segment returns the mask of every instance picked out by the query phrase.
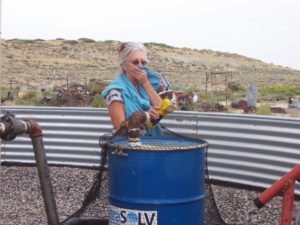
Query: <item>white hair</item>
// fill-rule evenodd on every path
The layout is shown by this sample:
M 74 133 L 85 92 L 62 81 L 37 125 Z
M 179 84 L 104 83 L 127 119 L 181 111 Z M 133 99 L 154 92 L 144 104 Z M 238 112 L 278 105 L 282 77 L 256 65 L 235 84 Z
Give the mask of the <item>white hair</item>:
M 148 62 L 147 55 L 147 51 L 144 45 L 144 44 L 136 42 L 127 42 L 129 43 L 124 43 L 122 44 L 119 52 L 120 63 L 121 67 L 126 60 L 129 54 L 133 53 L 131 52 L 139 51 L 143 52 L 145 56 L 145 58 Z

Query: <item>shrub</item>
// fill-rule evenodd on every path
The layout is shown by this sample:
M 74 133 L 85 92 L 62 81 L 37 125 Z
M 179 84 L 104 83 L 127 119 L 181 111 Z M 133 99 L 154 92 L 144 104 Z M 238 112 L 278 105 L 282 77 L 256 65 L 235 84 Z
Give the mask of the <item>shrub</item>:
M 33 99 L 37 97 L 37 92 L 33 90 L 32 90 L 28 91 L 28 92 L 26 96 L 26 99 Z
M 172 85 L 172 90 L 175 91 L 180 91 L 181 89 L 180 85 L 177 83 L 176 83 Z
M 102 108 L 107 106 L 106 103 L 105 99 L 101 96 L 99 95 L 95 95 L 97 96 L 94 96 L 92 101 L 90 105 L 92 107 Z
M 291 117 L 296 118 L 300 118 L 300 113 L 298 112 L 294 112 L 296 113 L 292 113 L 291 116 Z
M 92 39 L 86 38 L 79 38 L 78 41 L 86 43 L 95 43 L 96 41 Z
M 5 56 L 7 57 L 5 58 L 8 58 L 12 59 L 13 58 L 13 54 L 9 54 Z
M 1 102 L 8 99 L 9 95 L 15 96 L 13 95 L 15 95 L 15 91 L 14 89 L 10 89 L 7 87 L 1 87 Z
M 21 39 L 15 38 L 17 39 L 11 39 L 12 42 L 14 42 L 22 44 L 28 44 L 36 42 L 33 40 L 25 39 Z
M 187 87 L 186 87 L 184 92 L 186 93 L 193 92 L 199 92 L 199 89 L 196 84 L 193 84 L 191 85 Z
M 104 88 L 96 82 L 92 80 L 90 80 L 87 86 L 87 88 L 92 95 L 100 94 L 103 90 Z
M 39 104 L 40 99 L 41 97 L 37 92 L 36 90 L 30 90 L 21 98 L 17 98 L 16 103 L 18 105 L 35 105 Z
M 104 43 L 109 44 L 116 42 L 117 41 L 111 40 L 105 40 Z
M 280 86 L 268 86 L 260 88 L 259 92 L 261 95 L 262 96 L 268 96 L 268 98 L 277 99 L 286 100 L 291 96 L 300 95 L 300 86 L 293 86 L 284 85 Z M 264 97 L 263 97 L 261 98 L 266 98 Z
M 257 112 L 255 112 L 259 115 L 272 115 L 272 112 L 270 106 L 267 104 L 263 104 L 261 105 L 257 108 Z
M 241 91 L 245 89 L 241 86 L 242 85 L 234 81 L 230 81 L 229 83 L 228 81 L 228 89 L 230 89 L 232 91 Z
M 214 107 L 219 101 L 218 97 L 212 92 L 208 92 L 208 93 L 205 99 L 208 107 Z
M 74 40 L 66 40 L 62 43 L 73 45 L 78 44 L 78 41 Z
M 152 45 L 164 48 L 174 48 L 174 47 L 163 43 L 149 42 L 144 44 L 146 45 L 144 46 L 148 46 Z

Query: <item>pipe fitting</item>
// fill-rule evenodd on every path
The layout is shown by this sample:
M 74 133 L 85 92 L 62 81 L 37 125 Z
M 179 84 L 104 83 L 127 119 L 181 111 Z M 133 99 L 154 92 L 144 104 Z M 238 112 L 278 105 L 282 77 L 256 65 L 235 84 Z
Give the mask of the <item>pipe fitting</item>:
M 8 111 L 5 115 L 0 118 L 1 125 L 0 132 L 1 130 L 0 135 L 1 139 L 6 141 L 10 141 L 16 138 L 16 136 L 17 136 L 26 132 L 27 128 L 27 124 L 23 121 L 19 119 L 15 118 L 15 116 L 13 113 L 9 112 Z
M 28 120 L 27 119 L 26 124 L 28 124 L 27 134 L 28 133 L 30 137 L 30 138 L 41 137 L 43 136 L 43 134 L 42 130 L 38 124 L 38 123 L 32 120 Z

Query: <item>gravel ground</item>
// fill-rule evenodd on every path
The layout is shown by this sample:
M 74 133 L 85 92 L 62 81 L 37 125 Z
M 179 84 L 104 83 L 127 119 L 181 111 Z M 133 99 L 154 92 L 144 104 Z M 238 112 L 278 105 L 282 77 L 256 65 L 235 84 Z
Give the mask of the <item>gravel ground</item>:
M 34 167 L 0 166 L 0 225 L 46 225 L 47 221 L 36 168 Z M 259 193 L 255 191 L 241 189 L 217 185 L 213 185 L 212 187 L 219 210 L 223 219 L 227 224 L 236 225 L 271 225 L 280 224 L 281 204 L 281 197 L 277 197 L 260 210 L 256 209 L 253 203 L 253 199 L 257 197 Z M 96 174 L 95 170 L 79 168 L 61 167 L 50 167 L 50 171 L 56 199 L 59 217 L 61 221 L 74 212 L 80 207 L 85 194 L 92 184 Z M 106 207 L 100 207 L 101 201 L 107 206 L 107 178 L 105 173 L 105 179 L 101 191 L 101 199 L 91 206 L 87 212 L 82 216 L 89 217 L 99 217 L 99 215 L 107 216 Z M 212 201 L 207 196 L 206 201 L 206 225 L 222 225 L 217 221 L 216 216 L 213 211 L 214 206 Z M 295 201 L 293 225 L 300 225 L 300 201 Z

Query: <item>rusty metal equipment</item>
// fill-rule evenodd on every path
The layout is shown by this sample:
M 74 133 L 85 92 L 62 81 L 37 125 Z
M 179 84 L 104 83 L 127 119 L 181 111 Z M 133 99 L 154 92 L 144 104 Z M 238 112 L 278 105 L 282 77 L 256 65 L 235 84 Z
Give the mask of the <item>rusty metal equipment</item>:
M 91 99 L 89 91 L 85 86 L 76 84 L 74 84 L 70 86 L 66 85 L 62 87 L 55 87 L 54 89 L 57 93 L 57 98 L 56 96 L 55 104 L 59 105 L 60 106 L 86 106 L 90 103 Z
M 295 183 L 297 180 L 300 181 L 300 164 L 296 166 L 290 171 L 284 175 L 281 179 L 276 182 L 262 193 L 259 197 L 254 200 L 255 205 L 259 208 L 261 208 L 265 205 L 273 198 L 283 192 L 282 208 L 281 219 L 281 225 L 290 225 L 292 224 L 293 212 L 294 198 L 295 194 L 294 195 L 295 189 Z
M 224 87 L 226 102 L 226 106 L 227 108 L 228 94 L 228 83 L 232 78 L 233 77 L 232 72 L 207 72 L 206 75 L 205 83 L 205 87 L 206 97 L 207 97 L 208 88 L 209 86 L 213 88 L 213 87 L 217 87 L 217 85 L 221 85 Z
M 239 99 L 237 100 L 233 100 L 231 103 L 231 107 L 237 109 L 243 109 L 247 107 L 247 102 L 243 99 Z

